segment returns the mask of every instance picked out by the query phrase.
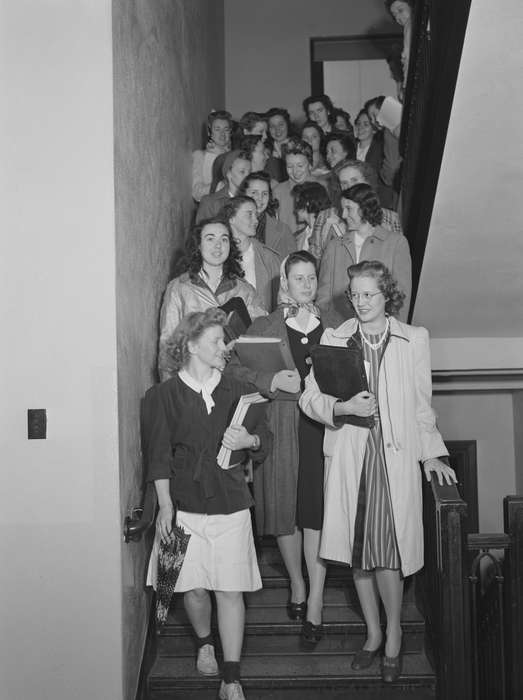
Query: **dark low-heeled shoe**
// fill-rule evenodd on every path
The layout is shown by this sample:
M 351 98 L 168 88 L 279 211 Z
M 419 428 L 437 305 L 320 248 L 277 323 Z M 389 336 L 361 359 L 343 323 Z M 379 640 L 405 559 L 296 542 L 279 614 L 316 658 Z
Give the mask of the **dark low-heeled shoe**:
M 323 637 L 324 631 L 322 624 L 316 625 L 306 619 L 303 623 L 301 634 L 301 644 L 305 649 L 310 650 L 314 648 Z
M 383 642 L 378 648 L 374 650 L 370 650 L 362 649 L 356 653 L 350 667 L 354 670 L 362 670 L 367 668 L 371 666 L 374 660 L 378 654 L 382 651 L 383 647 Z
M 391 683 L 397 680 L 401 674 L 402 666 L 402 657 L 400 652 L 397 657 L 392 657 L 384 656 L 382 660 L 382 680 L 387 683 Z
M 300 603 L 296 603 L 289 601 L 287 604 L 287 613 L 288 617 L 292 620 L 304 620 L 306 615 L 307 608 L 307 604 L 305 601 Z

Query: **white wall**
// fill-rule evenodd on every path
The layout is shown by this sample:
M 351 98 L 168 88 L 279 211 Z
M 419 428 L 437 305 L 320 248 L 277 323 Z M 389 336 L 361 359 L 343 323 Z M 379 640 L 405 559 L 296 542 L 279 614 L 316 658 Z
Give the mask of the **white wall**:
M 309 39 L 313 37 L 348 36 L 396 31 L 397 26 L 393 24 L 381 0 L 324 0 L 320 3 L 316 1 L 287 0 L 225 0 L 225 48 L 226 106 L 237 118 L 247 110 L 264 111 L 273 106 L 287 107 L 293 117 L 302 117 L 301 101 L 311 93 Z
M 2 322 L 3 380 L 0 401 L 1 466 L 0 627 L 1 700 L 120 700 L 121 696 L 120 525 L 119 519 L 116 372 L 111 0 L 5 0 L 0 3 L 1 136 L 2 168 L 0 219 L 2 235 Z M 26 408 L 47 408 L 48 440 L 27 441 Z
M 504 338 L 523 337 L 523 276 L 520 271 L 523 255 L 523 167 L 523 140 L 521 136 L 521 116 L 523 112 L 523 92 L 520 87 L 523 65 L 523 3 L 519 0 L 507 0 L 494 6 L 490 0 L 473 0 L 471 7 L 428 241 L 413 320 L 430 328 L 433 337 Z M 508 352 L 511 344 L 504 344 Z

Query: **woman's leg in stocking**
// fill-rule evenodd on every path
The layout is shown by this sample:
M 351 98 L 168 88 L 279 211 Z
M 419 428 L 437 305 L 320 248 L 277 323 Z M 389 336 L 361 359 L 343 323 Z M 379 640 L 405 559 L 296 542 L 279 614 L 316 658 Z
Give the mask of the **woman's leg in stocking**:
M 326 571 L 326 566 L 325 562 L 319 555 L 319 550 L 321 531 L 304 528 L 303 533 L 304 549 L 304 553 L 310 585 L 307 603 L 307 620 L 316 625 L 320 624 L 322 620 L 323 594 Z
M 380 645 L 382 640 L 382 635 L 379 617 L 379 596 L 375 576 L 373 571 L 366 571 L 359 569 L 353 569 L 353 578 L 367 628 L 367 639 L 362 649 L 372 651 L 376 650 Z
M 294 603 L 300 603 L 306 600 L 306 588 L 302 570 L 302 532 L 296 527 L 294 533 L 277 537 L 277 542 L 290 579 L 291 593 L 290 601 Z
M 401 578 L 399 570 L 385 569 L 376 569 L 376 580 L 380 596 L 385 609 L 387 621 L 386 643 L 385 652 L 386 656 L 395 657 L 400 653 L 402 633 L 401 628 L 401 613 L 403 593 L 403 579 Z

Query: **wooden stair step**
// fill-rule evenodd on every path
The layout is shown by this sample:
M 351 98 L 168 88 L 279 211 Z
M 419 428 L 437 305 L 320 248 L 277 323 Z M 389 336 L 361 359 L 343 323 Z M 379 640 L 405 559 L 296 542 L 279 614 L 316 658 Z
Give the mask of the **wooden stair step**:
M 367 700 L 372 696 L 365 693 L 379 693 L 380 700 L 387 700 L 394 697 L 423 698 L 434 697 L 435 679 L 431 666 L 423 653 L 404 656 L 402 677 L 391 687 L 381 681 L 379 660 L 375 660 L 371 667 L 363 671 L 353 671 L 350 667 L 352 654 L 334 654 L 308 653 L 304 654 L 259 654 L 255 657 L 245 657 L 242 661 L 242 683 L 248 700 L 262 698 L 307 700 L 319 697 L 338 698 L 347 697 L 347 693 L 357 691 L 358 697 Z M 195 660 L 193 656 L 173 659 L 159 658 L 149 676 L 150 700 L 159 700 L 163 697 L 168 697 L 172 700 L 182 700 L 215 698 L 220 681 L 216 678 L 205 678 L 198 675 L 195 669 Z M 391 689 L 396 695 L 388 694 Z
M 283 631 L 288 628 L 292 630 L 301 623 L 288 619 L 285 605 L 266 605 L 260 606 L 246 607 L 246 633 L 262 631 L 264 626 L 271 630 L 281 629 Z M 323 610 L 323 624 L 328 628 L 336 628 L 344 629 L 354 626 L 358 627 L 365 626 L 358 610 L 345 604 L 343 605 L 326 605 Z M 174 609 L 170 611 L 167 622 L 159 631 L 159 635 L 165 635 L 190 632 L 191 627 L 186 615 L 183 605 L 176 605 Z M 424 627 L 424 621 L 415 604 L 408 603 L 403 605 L 402 612 L 402 624 L 416 623 Z

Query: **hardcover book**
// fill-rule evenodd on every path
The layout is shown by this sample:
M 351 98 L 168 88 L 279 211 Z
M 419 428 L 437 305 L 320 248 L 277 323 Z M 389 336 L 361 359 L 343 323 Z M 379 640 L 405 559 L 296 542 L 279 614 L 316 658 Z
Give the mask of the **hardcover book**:
M 310 350 L 315 379 L 321 392 L 345 401 L 362 391 L 368 391 L 368 384 L 362 352 L 358 349 L 338 346 L 320 345 L 313 345 Z M 339 421 L 361 427 L 374 427 L 374 416 L 362 417 L 354 415 L 337 416 Z

